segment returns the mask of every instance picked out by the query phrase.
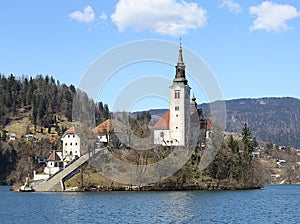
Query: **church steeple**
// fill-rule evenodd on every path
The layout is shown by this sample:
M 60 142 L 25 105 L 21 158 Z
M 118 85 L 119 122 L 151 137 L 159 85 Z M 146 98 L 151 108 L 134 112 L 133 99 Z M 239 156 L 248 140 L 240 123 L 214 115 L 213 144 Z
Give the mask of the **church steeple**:
M 177 65 L 179 65 L 179 64 L 184 66 L 183 58 L 182 51 L 182 42 L 180 37 L 180 43 L 179 52 L 178 61 Z
M 179 52 L 177 65 L 175 66 L 176 70 L 176 74 L 174 79 L 173 82 L 180 83 L 184 83 L 182 84 L 187 85 L 187 81 L 188 82 L 185 76 L 185 65 L 183 59 L 182 46 L 181 37 L 180 40 Z
M 195 113 L 197 110 L 197 106 L 196 99 L 193 93 L 193 96 L 191 100 L 192 100 L 191 103 L 190 110 L 191 114 Z

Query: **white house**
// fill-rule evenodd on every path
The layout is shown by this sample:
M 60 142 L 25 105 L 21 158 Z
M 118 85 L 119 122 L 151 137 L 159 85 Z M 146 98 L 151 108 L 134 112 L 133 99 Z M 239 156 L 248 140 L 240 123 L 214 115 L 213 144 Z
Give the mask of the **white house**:
M 62 159 L 58 154 L 56 151 L 53 151 L 49 157 L 48 157 L 47 161 L 47 165 L 44 169 L 44 173 L 47 174 L 52 175 L 59 171 L 59 170 L 63 168 L 63 164 Z
M 66 162 L 69 162 L 81 156 L 80 147 L 80 137 L 76 134 L 75 129 L 76 128 L 72 127 L 65 132 L 61 139 L 63 143 L 62 159 Z
M 97 134 L 98 141 L 104 143 L 108 143 L 110 139 L 110 135 L 113 130 L 112 121 L 111 119 L 107 119 L 107 120 L 103 122 L 93 129 L 92 132 Z
M 36 180 L 42 180 L 47 179 L 52 175 L 56 173 L 63 168 L 62 153 L 60 152 L 53 151 L 48 158 L 46 163 L 46 167 L 44 169 L 43 173 L 37 174 L 34 170 L 33 177 L 34 175 L 33 179 Z

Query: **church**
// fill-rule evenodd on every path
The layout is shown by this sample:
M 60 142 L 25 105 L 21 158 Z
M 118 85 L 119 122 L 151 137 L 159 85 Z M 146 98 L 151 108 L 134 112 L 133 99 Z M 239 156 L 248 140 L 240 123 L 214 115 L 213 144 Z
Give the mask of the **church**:
M 170 102 L 170 108 L 153 127 L 154 133 L 154 144 L 158 145 L 169 146 L 186 146 L 188 143 L 189 134 L 191 130 L 189 126 L 196 124 L 197 130 L 199 133 L 198 145 L 199 143 L 202 147 L 205 143 L 205 139 L 207 130 L 207 120 L 203 116 L 202 110 L 197 108 L 196 98 L 193 96 L 191 99 L 190 93 L 191 89 L 186 78 L 185 70 L 186 68 L 183 58 L 183 54 L 182 43 L 180 42 L 179 52 L 177 64 L 175 67 L 176 69 L 175 76 L 171 85 L 169 88 Z

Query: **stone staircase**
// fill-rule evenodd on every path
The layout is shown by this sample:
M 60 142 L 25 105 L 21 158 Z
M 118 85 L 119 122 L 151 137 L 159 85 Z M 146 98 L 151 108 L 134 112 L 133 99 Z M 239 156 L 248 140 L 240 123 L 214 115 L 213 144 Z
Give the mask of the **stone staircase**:
M 64 181 L 74 175 L 71 174 L 75 174 L 79 167 L 86 163 L 90 158 L 91 160 L 92 156 L 105 149 L 95 149 L 94 153 L 91 152 L 84 155 L 79 158 L 63 169 L 52 176 L 48 179 L 42 182 L 34 187 L 35 191 L 40 192 L 44 192 L 63 191 L 65 190 L 64 185 Z

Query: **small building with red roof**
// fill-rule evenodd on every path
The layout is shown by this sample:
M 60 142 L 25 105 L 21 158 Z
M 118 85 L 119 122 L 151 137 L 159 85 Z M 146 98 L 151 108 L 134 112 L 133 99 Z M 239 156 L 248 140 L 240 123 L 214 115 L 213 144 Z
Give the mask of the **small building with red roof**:
M 97 137 L 99 141 L 105 144 L 109 142 L 111 138 L 111 134 L 114 132 L 119 132 L 124 129 L 122 122 L 119 121 L 115 119 L 107 119 L 107 120 L 101 123 L 91 131 L 99 136 L 97 136 Z
M 62 154 L 61 152 L 53 151 L 52 152 L 48 158 L 45 166 L 44 169 L 43 173 L 39 173 L 38 175 L 34 169 L 33 176 L 33 180 L 43 180 L 47 179 L 52 175 L 53 175 L 62 169 L 63 169 L 64 163 L 63 165 Z
M 63 163 L 62 159 L 56 151 L 53 151 L 50 155 L 47 160 L 47 165 L 44 169 L 44 173 L 47 174 L 52 175 L 59 171 L 59 170 L 63 168 Z
M 112 119 L 107 119 L 107 120 L 101 123 L 96 127 L 92 130 L 93 132 L 98 134 L 98 136 L 97 137 L 100 142 L 104 143 L 108 143 L 110 139 L 110 135 L 113 130 L 112 121 Z

